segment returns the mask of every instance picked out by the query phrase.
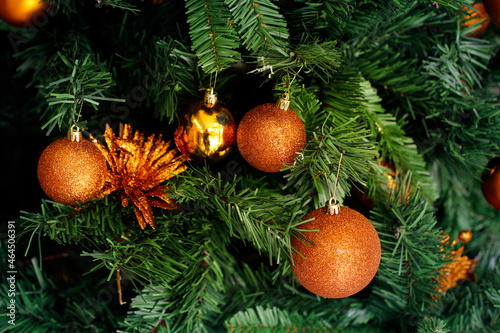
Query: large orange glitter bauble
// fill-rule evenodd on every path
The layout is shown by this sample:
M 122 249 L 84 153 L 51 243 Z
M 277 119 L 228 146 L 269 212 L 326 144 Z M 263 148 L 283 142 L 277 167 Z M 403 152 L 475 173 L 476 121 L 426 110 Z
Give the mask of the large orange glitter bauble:
M 496 0 L 483 0 L 484 7 L 486 11 L 492 22 L 496 25 L 500 27 L 500 1 Z
M 277 172 L 289 165 L 293 164 L 296 156 L 304 147 L 306 143 L 306 135 L 304 125 L 299 117 L 293 110 L 280 108 L 275 103 L 266 103 L 255 107 L 245 114 L 239 125 L 237 133 L 237 145 L 242 156 L 248 163 L 257 169 L 267 172 Z
M 490 161 L 488 169 L 492 169 L 488 173 L 483 176 L 481 187 L 484 196 L 488 203 L 495 208 L 500 210 L 500 158 L 496 158 Z
M 477 23 L 478 21 L 483 20 L 480 25 L 480 26 L 474 29 L 473 33 L 468 36 L 472 37 L 476 37 L 482 34 L 487 28 L 491 20 L 487 13 L 485 8 L 482 3 L 477 3 L 473 5 L 473 9 L 468 10 L 468 15 L 464 19 L 462 25 L 464 27 L 468 27 L 472 25 Z
M 31 22 L 34 16 L 48 7 L 47 4 L 49 3 L 41 0 L 0 0 L 0 18 L 9 24 L 13 26 L 22 27 L 26 23 Z
M 319 230 L 317 231 L 301 231 L 301 236 L 310 242 L 294 235 L 291 239 L 291 245 L 299 253 L 293 252 L 292 272 L 304 288 L 317 295 L 328 298 L 343 298 L 353 295 L 365 288 L 372 280 L 377 272 L 381 258 L 381 245 L 379 237 L 375 229 L 369 220 L 360 213 L 347 207 L 340 207 L 340 213 L 332 215 L 326 213 L 324 208 L 316 209 L 305 216 L 303 220 L 315 219 L 300 226 L 301 230 Z
M 77 141 L 71 141 L 67 138 L 60 138 L 49 145 L 42 153 L 39 159 L 37 171 L 39 183 L 44 192 L 53 200 L 60 203 L 68 205 L 74 205 L 78 202 L 85 202 L 90 199 L 97 197 L 105 183 L 105 179 L 107 171 L 106 160 L 100 151 L 88 140 L 81 138 Z

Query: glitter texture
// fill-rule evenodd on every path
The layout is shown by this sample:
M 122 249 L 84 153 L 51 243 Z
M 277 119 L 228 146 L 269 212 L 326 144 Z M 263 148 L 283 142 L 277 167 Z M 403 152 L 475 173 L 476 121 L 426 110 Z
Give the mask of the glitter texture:
M 37 169 L 38 179 L 41 187 L 48 197 L 57 202 L 68 205 L 76 205 L 76 201 L 84 202 L 97 196 L 104 185 L 107 171 L 106 162 L 104 157 L 101 153 L 90 141 L 83 139 L 78 142 L 72 142 L 65 138 L 61 138 L 50 144 L 42 153 L 39 160 Z
M 360 213 L 347 207 L 340 207 L 340 214 L 332 215 L 327 214 L 323 208 L 315 210 L 305 216 L 304 220 L 314 218 L 314 220 L 301 225 L 300 230 L 317 230 L 300 232 L 303 239 L 292 235 L 291 242 L 292 247 L 305 257 L 303 258 L 297 253 L 293 253 L 292 271 L 299 282 L 309 291 L 320 296 L 328 298 L 342 298 L 350 296 L 364 289 L 374 277 L 379 267 L 381 256 L 381 244 L 377 233 L 371 222 Z
M 107 195 L 115 191 L 120 192 L 121 202 L 124 207 L 128 206 L 130 200 L 135 207 L 135 215 L 140 226 L 143 230 L 148 223 L 152 228 L 156 228 L 152 207 L 167 209 L 176 209 L 177 205 L 174 200 L 167 197 L 167 187 L 161 183 L 184 171 L 187 167 L 182 164 L 186 159 L 177 149 L 170 149 L 172 139 L 166 142 L 162 140 L 162 135 L 151 135 L 146 138 L 145 134 L 138 131 L 134 132 L 129 124 L 120 125 L 120 131 L 117 137 L 110 126 L 106 125 L 105 139 L 107 148 L 92 136 L 96 146 L 104 156 L 109 167 L 109 172 L 102 193 Z
M 237 143 L 240 153 L 247 162 L 257 169 L 267 172 L 277 172 L 289 165 L 293 164 L 294 160 L 298 153 L 304 148 L 306 141 L 306 135 L 304 126 L 301 120 L 295 112 L 291 110 L 283 110 L 279 108 L 273 103 L 266 103 L 253 108 L 244 116 L 239 125 L 237 133 Z

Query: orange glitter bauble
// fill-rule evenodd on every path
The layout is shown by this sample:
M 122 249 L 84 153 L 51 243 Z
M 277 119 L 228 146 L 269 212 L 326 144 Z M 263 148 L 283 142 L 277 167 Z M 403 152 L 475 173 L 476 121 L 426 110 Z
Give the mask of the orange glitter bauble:
M 49 145 L 42 153 L 39 160 L 37 169 L 38 179 L 41 187 L 48 197 L 57 202 L 68 205 L 76 205 L 77 202 L 84 202 L 97 196 L 104 185 L 107 172 L 106 160 L 100 151 L 88 140 L 81 138 L 76 141 L 72 141 L 67 138 L 60 138 Z
M 474 29 L 473 33 L 468 36 L 472 37 L 476 37 L 482 34 L 487 28 L 491 20 L 485 9 L 484 5 L 481 3 L 477 3 L 473 5 L 473 9 L 469 9 L 468 14 L 464 19 L 462 25 L 464 27 L 468 27 L 472 25 L 477 23 L 478 21 L 483 20 L 478 28 Z
M 301 230 L 318 230 L 316 231 L 301 231 L 301 237 L 292 236 L 291 245 L 299 253 L 293 252 L 292 272 L 304 288 L 317 295 L 328 298 L 343 298 L 353 295 L 365 288 L 371 281 L 377 272 L 381 258 L 381 245 L 379 237 L 375 229 L 369 220 L 360 213 L 347 207 L 340 207 L 340 213 L 331 215 L 327 213 L 324 208 L 316 209 L 305 216 L 303 220 L 315 219 L 300 226 Z
M 40 0 L 0 0 L 0 18 L 12 26 L 21 27 L 26 23 L 31 22 L 35 15 L 41 12 L 46 8 L 48 3 Z
M 255 107 L 245 114 L 239 125 L 237 133 L 237 145 L 242 156 L 247 162 L 255 168 L 265 172 L 277 172 L 289 165 L 293 164 L 295 158 L 300 151 L 304 148 L 306 141 L 305 127 L 298 115 L 287 107 L 279 107 L 273 103 L 266 103 Z
M 500 210 L 500 158 L 496 158 L 491 160 L 488 167 L 489 172 L 484 175 L 483 176 L 481 187 L 484 196 L 490 205 L 495 208 Z

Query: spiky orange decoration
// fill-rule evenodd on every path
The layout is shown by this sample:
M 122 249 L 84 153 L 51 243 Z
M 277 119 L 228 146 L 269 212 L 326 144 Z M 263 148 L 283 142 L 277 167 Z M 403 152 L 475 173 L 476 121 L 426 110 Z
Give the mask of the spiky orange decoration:
M 134 134 L 129 124 L 124 125 L 120 124 L 120 130 L 118 138 L 114 133 L 110 126 L 106 125 L 104 136 L 107 145 L 107 149 L 100 141 L 90 136 L 94 143 L 104 156 L 108 166 L 108 175 L 102 193 L 106 195 L 118 190 L 120 194 L 123 207 L 128 206 L 128 198 L 136 208 L 135 214 L 139 224 L 143 230 L 148 223 L 152 228 L 156 228 L 152 208 L 157 207 L 165 209 L 173 209 L 177 207 L 175 201 L 166 197 L 166 186 L 160 183 L 184 171 L 187 167 L 182 164 L 186 159 L 175 149 L 168 150 L 173 140 L 166 142 L 162 140 L 162 135 L 151 135 L 146 139 L 144 134 L 137 131 Z
M 472 273 L 477 264 L 477 259 L 470 259 L 466 256 L 462 256 L 464 249 L 463 245 L 457 250 L 451 251 L 448 257 L 452 260 L 439 270 L 441 275 L 438 279 L 439 284 L 437 290 L 441 293 L 445 293 L 447 290 L 456 286 L 458 281 L 474 280 L 475 273 Z M 449 245 L 450 236 L 446 235 L 441 242 L 443 247 L 448 245 L 452 247 L 456 245 L 459 240 L 463 243 L 469 242 L 472 237 L 472 233 L 466 230 L 461 232 L 459 238 L 455 240 Z

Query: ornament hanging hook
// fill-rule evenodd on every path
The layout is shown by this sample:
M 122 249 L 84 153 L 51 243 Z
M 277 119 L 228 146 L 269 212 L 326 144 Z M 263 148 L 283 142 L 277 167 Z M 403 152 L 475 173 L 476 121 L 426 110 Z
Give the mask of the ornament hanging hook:
M 292 78 L 290 81 L 290 70 L 288 69 L 286 69 L 287 75 L 287 79 L 288 83 L 287 92 L 289 95 L 291 92 L 291 87 L 296 78 L 299 74 L 301 71 L 303 67 L 303 65 L 301 65 L 301 66 L 296 73 L 294 73 Z
M 73 124 L 70 128 L 67 135 L 67 139 L 72 142 L 80 142 L 82 138 L 82 133 L 80 127 L 75 124 Z
M 341 164 L 343 156 L 343 153 L 341 152 L 337 171 L 336 180 L 334 186 L 333 195 L 330 190 L 330 186 L 328 184 L 328 177 L 325 173 L 325 177 L 327 181 L 327 185 L 330 197 L 330 198 L 327 204 L 327 214 L 332 215 L 334 215 L 339 214 L 340 210 L 340 206 L 338 201 L 336 197 L 337 186 L 339 178 Z
M 214 90 L 215 90 L 216 83 L 217 79 L 217 74 L 218 72 L 216 70 L 215 75 L 214 83 L 212 86 L 212 73 L 210 73 L 209 86 L 206 90 L 204 97 L 204 104 L 209 108 L 211 108 L 215 106 L 217 102 L 217 95 Z

